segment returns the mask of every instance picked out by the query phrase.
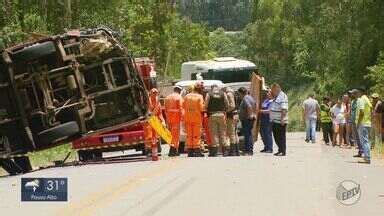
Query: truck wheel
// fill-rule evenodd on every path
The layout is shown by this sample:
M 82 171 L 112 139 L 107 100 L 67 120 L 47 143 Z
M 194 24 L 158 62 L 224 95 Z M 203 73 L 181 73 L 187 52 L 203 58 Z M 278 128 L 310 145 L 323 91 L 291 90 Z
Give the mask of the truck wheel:
M 79 161 L 84 162 L 86 162 L 92 160 L 92 156 L 91 152 L 90 152 L 86 150 L 80 150 L 78 151 Z
M 71 121 L 46 130 L 39 133 L 38 136 L 39 144 L 43 145 L 44 146 L 51 144 L 61 139 L 73 136 L 79 133 L 80 131 L 78 124 L 74 121 Z
M 28 156 L 22 156 L 20 157 L 16 157 L 14 158 L 14 162 L 19 166 L 22 171 L 22 173 L 26 173 L 32 171 L 32 167 Z
M 84 162 L 95 160 L 99 160 L 102 159 L 102 152 L 96 151 L 82 150 L 80 150 L 78 151 L 79 161 Z
M 22 173 L 22 171 L 18 165 L 12 160 L 8 158 L 0 159 L 0 166 L 7 172 L 12 176 L 15 175 Z
M 56 53 L 56 48 L 53 42 L 51 41 L 41 43 L 32 45 L 33 46 L 26 47 L 20 50 L 13 53 L 12 58 L 14 61 L 19 62 L 28 62 L 39 58 L 45 56 Z
M 91 152 L 93 153 L 93 158 L 94 160 L 98 160 L 102 159 L 102 152 L 98 151 Z

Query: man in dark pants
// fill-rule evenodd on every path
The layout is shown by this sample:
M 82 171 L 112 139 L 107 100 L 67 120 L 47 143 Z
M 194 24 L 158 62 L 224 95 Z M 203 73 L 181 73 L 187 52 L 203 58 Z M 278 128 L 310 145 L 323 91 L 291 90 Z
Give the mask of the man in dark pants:
M 260 115 L 260 133 L 262 140 L 264 144 L 264 149 L 259 152 L 266 153 L 273 153 L 273 145 L 272 130 L 269 115 L 270 106 L 273 99 L 272 100 L 272 95 L 270 90 L 269 89 L 263 102 L 261 106 Z
M 320 120 L 323 134 L 323 138 L 326 145 L 329 145 L 332 140 L 333 131 L 332 128 L 332 118 L 331 118 L 329 102 L 330 102 L 329 97 L 324 97 L 323 100 L 322 104 L 320 106 Z
M 356 122 L 357 101 L 358 98 L 357 97 L 358 90 L 357 89 L 353 89 L 349 92 L 351 95 L 351 100 L 352 98 L 351 105 L 351 111 L 352 129 L 352 136 L 354 141 L 358 148 L 358 153 L 352 157 L 362 157 L 363 152 L 358 133 Z
M 273 155 L 278 156 L 286 156 L 286 128 L 288 121 L 288 98 L 286 94 L 281 90 L 280 84 L 273 84 L 271 88 L 272 95 L 274 99 L 273 100 L 270 107 L 270 120 L 272 124 L 272 128 L 274 139 L 278 147 L 278 152 Z
M 254 99 L 248 93 L 247 89 L 243 87 L 238 90 L 241 99 L 241 103 L 239 107 L 239 117 L 241 121 L 243 134 L 244 134 L 244 144 L 245 148 L 243 153 L 246 155 L 253 155 L 253 140 L 252 131 L 255 119 L 255 115 L 256 103 Z

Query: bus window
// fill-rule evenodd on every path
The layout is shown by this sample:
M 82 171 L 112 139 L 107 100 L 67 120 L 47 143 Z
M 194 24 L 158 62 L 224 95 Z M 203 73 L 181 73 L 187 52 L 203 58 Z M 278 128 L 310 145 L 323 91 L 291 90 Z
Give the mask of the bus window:
M 229 70 L 217 71 L 212 71 L 212 70 L 207 73 L 203 73 L 202 75 L 204 79 L 215 80 L 220 80 L 224 83 L 242 82 L 246 82 L 250 81 L 250 78 L 253 71 L 251 70 L 237 70 L 233 71 Z M 196 78 L 196 74 L 194 78 L 195 80 Z

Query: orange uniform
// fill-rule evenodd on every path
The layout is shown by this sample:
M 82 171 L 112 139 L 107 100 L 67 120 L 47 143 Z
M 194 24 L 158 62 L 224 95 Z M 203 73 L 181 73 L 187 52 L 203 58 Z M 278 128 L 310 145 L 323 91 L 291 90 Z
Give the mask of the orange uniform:
M 157 116 L 161 121 L 165 121 L 164 120 L 162 113 L 160 101 L 158 99 L 157 94 L 158 96 L 158 92 L 156 89 L 152 89 L 150 93 L 149 102 L 149 112 L 153 113 L 151 114 L 155 116 Z M 151 149 L 152 145 L 152 139 L 156 139 L 157 141 L 157 135 L 156 133 L 149 124 L 147 124 L 144 126 L 145 138 L 146 142 L 145 143 L 146 149 Z
M 209 119 L 208 115 L 204 113 L 202 116 L 203 116 L 203 126 L 205 137 L 206 144 L 210 146 L 212 145 L 212 141 L 210 132 L 209 127 Z
M 200 149 L 201 133 L 202 120 L 202 116 L 201 113 L 203 112 L 204 106 L 204 101 L 203 96 L 197 93 L 189 93 L 189 94 L 185 96 L 183 104 L 184 112 L 185 110 L 184 119 L 187 138 L 187 148 L 190 149 Z
M 173 93 L 166 97 L 165 102 L 165 109 L 168 128 L 170 129 L 172 135 L 172 139 L 171 146 L 177 149 L 178 149 L 180 140 L 180 126 L 183 113 L 183 100 L 182 96 L 178 93 Z

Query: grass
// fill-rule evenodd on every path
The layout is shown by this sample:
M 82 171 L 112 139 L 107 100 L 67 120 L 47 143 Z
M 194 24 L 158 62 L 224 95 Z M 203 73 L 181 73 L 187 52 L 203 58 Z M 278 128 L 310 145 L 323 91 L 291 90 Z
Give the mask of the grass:
M 63 160 L 70 151 L 71 153 L 67 161 L 72 161 L 76 159 L 76 151 L 73 150 L 71 144 L 65 144 L 49 149 L 32 153 L 30 157 L 31 162 L 33 167 L 37 167 L 51 165 L 53 164 L 53 161 L 59 160 Z
M 384 159 L 384 143 L 382 142 L 376 144 L 374 149 L 372 153 L 372 157 L 375 158 L 380 159 Z
M 41 151 L 30 153 L 29 156 L 33 167 L 36 168 L 44 166 L 53 165 L 55 160 L 63 160 L 70 151 L 71 153 L 67 161 L 74 161 L 76 158 L 76 153 L 77 152 L 72 149 L 71 144 L 65 144 L 56 147 Z M 0 167 L 0 176 L 5 175 L 6 175 L 6 172 L 2 169 Z

